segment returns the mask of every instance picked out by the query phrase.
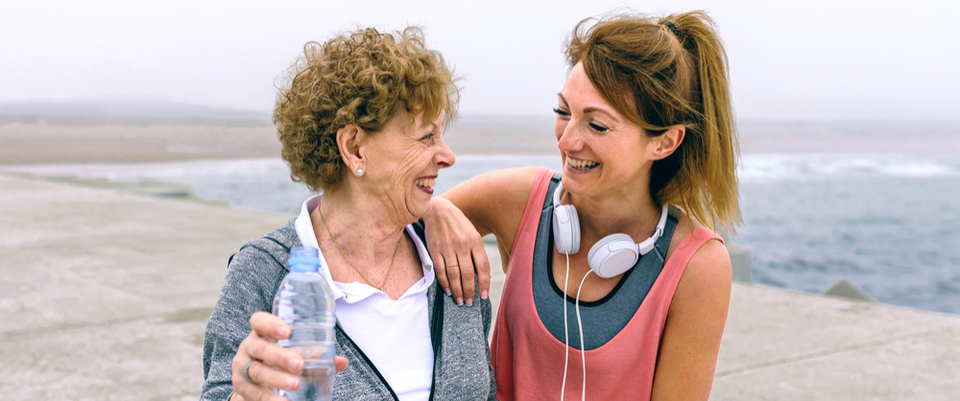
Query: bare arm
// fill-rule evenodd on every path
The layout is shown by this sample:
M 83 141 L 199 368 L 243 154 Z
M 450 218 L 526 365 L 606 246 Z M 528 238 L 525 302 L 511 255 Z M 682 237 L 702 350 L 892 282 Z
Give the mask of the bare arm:
M 431 211 L 423 217 L 426 231 L 427 244 L 436 269 L 439 282 L 446 292 L 458 300 L 463 299 L 470 305 L 474 296 L 474 273 L 478 276 L 479 290 L 485 298 L 490 285 L 490 268 L 481 237 L 492 232 L 505 250 L 511 247 L 539 167 L 524 168 L 499 170 L 477 176 L 458 185 L 433 200 Z M 446 268 L 452 265 L 458 265 L 458 268 Z
M 712 387 L 721 340 L 729 307 L 732 270 L 728 253 L 720 242 L 711 240 L 704 244 L 691 258 L 679 283 L 670 307 L 664 332 L 654 380 L 652 400 L 708 400 Z

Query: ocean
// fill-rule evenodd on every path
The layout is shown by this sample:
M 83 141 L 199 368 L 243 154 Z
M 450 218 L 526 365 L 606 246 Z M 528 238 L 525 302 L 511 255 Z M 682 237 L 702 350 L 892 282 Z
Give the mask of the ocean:
M 757 284 L 819 294 L 844 277 L 855 283 L 880 302 L 933 311 L 960 314 L 960 158 L 952 155 L 747 153 L 743 155 L 739 173 L 741 208 L 745 224 L 729 239 L 730 243 L 752 248 L 754 280 Z M 187 184 L 200 199 L 227 202 L 231 207 L 294 215 L 310 192 L 301 184 L 292 182 L 286 166 L 279 159 L 249 159 L 241 160 L 218 160 L 122 165 L 98 164 L 30 166 L 18 170 L 49 176 L 72 175 L 76 177 L 125 181 L 152 180 Z M 454 167 L 441 171 L 435 188 L 439 194 L 469 177 L 496 169 L 534 165 L 559 169 L 559 156 L 545 154 L 458 155 Z
M 881 302 L 960 315 L 960 158 L 931 159 L 900 156 L 830 155 L 744 155 L 741 176 L 741 208 L 745 224 L 730 242 L 751 247 L 753 251 L 754 280 L 760 284 L 815 293 L 822 292 L 842 278 L 848 278 Z

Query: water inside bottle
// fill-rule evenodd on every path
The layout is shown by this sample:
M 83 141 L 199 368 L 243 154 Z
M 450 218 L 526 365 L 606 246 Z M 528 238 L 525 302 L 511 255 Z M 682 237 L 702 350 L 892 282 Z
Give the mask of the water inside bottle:
M 301 374 L 301 384 L 297 391 L 291 392 L 280 391 L 279 394 L 293 400 L 330 400 L 332 396 L 330 389 L 333 388 L 336 373 L 333 361 L 333 356 L 335 348 L 332 342 L 328 344 L 294 345 L 288 348 L 304 356 L 304 368 Z

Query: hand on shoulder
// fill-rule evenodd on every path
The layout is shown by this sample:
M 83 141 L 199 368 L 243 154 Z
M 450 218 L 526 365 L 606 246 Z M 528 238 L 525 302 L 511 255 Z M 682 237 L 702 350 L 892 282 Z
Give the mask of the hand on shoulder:
M 480 175 L 463 182 L 433 200 L 431 210 L 423 217 L 428 248 L 435 265 L 438 281 L 448 295 L 452 295 L 458 304 L 472 304 L 474 293 L 473 283 L 476 276 L 481 297 L 485 298 L 490 285 L 490 268 L 481 237 L 493 232 L 503 247 L 512 242 L 535 178 L 540 168 L 536 167 L 521 168 L 498 170 Z

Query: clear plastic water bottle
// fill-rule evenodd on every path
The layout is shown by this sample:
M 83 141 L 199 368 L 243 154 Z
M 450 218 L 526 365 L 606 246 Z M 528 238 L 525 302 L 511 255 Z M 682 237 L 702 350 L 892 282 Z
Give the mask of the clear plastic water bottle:
M 320 263 L 316 249 L 296 247 L 292 249 L 288 264 L 290 272 L 283 280 L 275 296 L 272 313 L 283 319 L 290 327 L 290 337 L 286 340 L 278 341 L 278 345 L 296 351 L 304 358 L 304 367 L 301 373 L 301 384 L 298 390 L 291 392 L 277 390 L 278 394 L 286 397 L 291 401 L 330 401 L 335 375 L 334 357 L 335 353 L 335 303 L 329 286 L 323 278 L 317 273 Z

